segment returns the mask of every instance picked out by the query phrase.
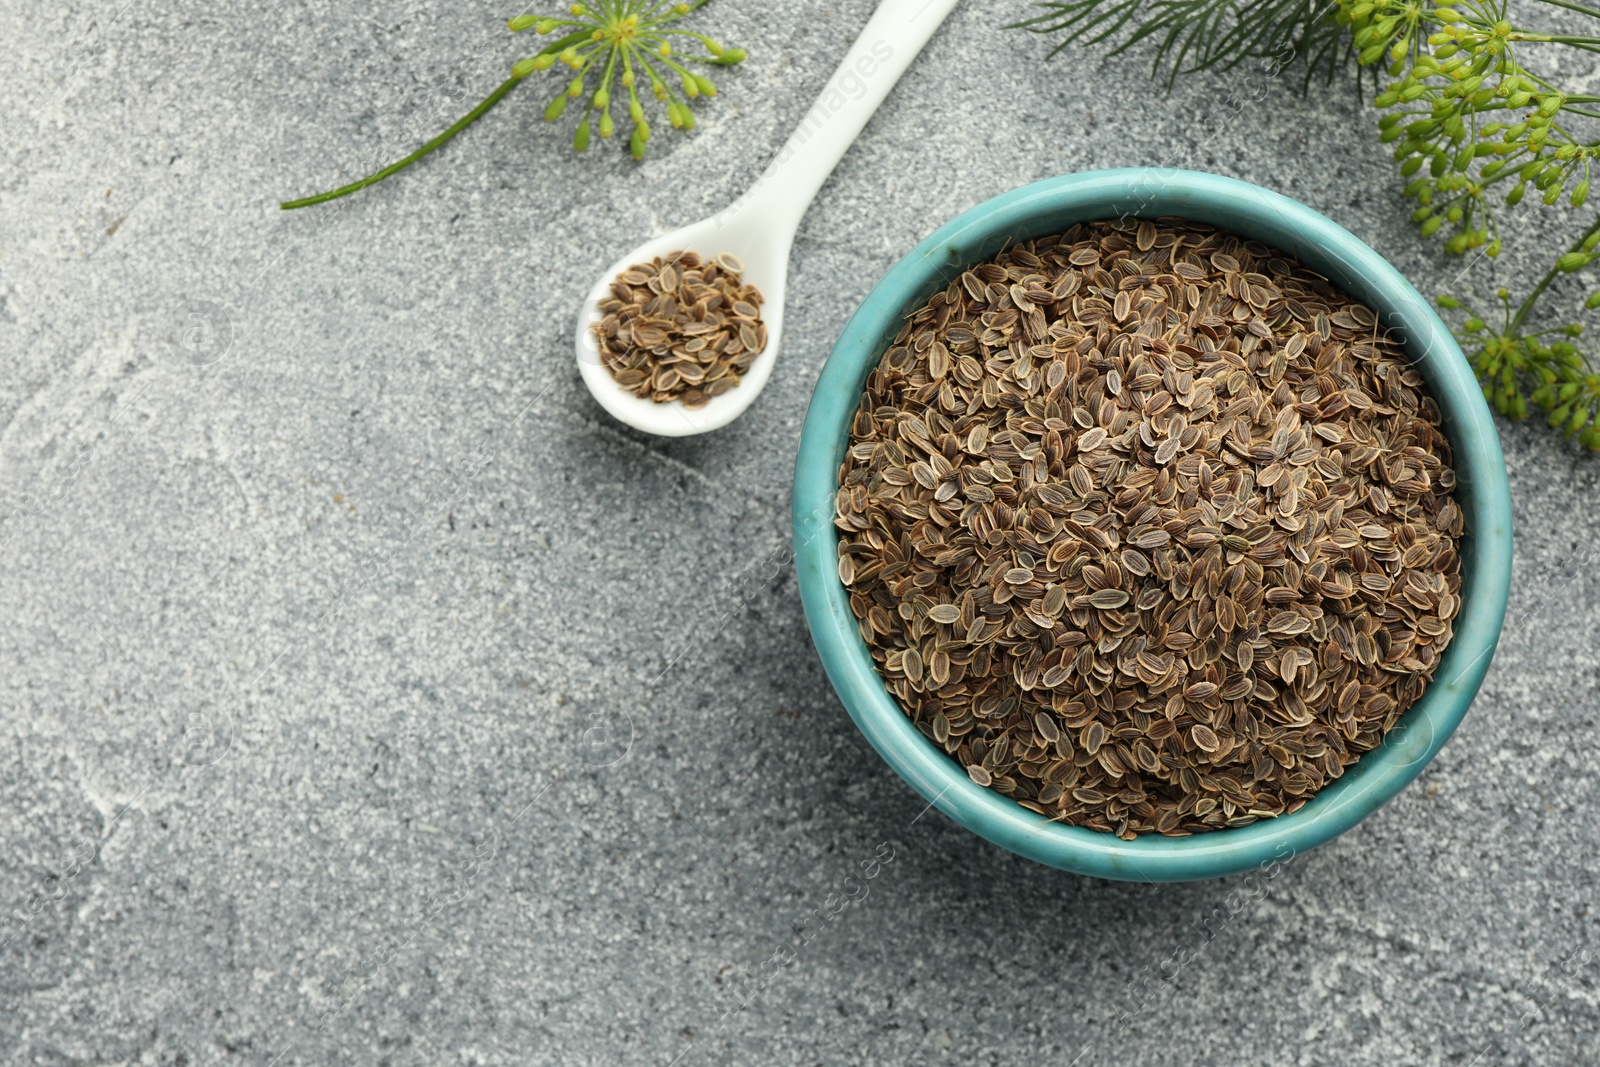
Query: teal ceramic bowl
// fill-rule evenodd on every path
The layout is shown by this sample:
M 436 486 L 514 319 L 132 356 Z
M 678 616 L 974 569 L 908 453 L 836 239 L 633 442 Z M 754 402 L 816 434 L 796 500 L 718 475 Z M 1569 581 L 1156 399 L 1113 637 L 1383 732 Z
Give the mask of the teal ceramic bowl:
M 1156 882 L 1196 880 L 1256 869 L 1313 848 L 1350 828 L 1410 783 L 1460 724 L 1487 670 L 1502 626 L 1510 573 L 1512 520 L 1505 466 L 1492 419 L 1466 359 L 1429 305 L 1392 266 L 1348 231 L 1294 200 L 1237 180 L 1201 173 L 1160 169 L 1121 169 L 1077 174 L 1028 185 L 975 207 L 937 230 L 890 270 L 851 317 L 819 377 L 807 414 L 797 460 L 793 512 L 797 572 L 808 623 L 827 674 L 856 725 L 890 766 L 933 806 L 969 830 L 1011 851 L 1052 867 L 1104 878 Z M 957 763 L 921 735 L 889 694 L 875 669 L 837 574 L 833 500 L 849 428 L 866 380 L 904 316 L 969 266 L 990 258 L 1008 244 L 1061 231 L 1076 222 L 1123 216 L 1175 216 L 1208 223 L 1290 252 L 1378 313 L 1420 368 L 1441 410 L 1454 451 L 1466 528 L 1462 554 L 1462 600 L 1454 636 L 1424 697 L 1405 715 L 1380 746 L 1295 813 L 1245 826 L 1180 838 L 1145 835 L 1132 841 L 1047 821 L 1000 794 L 973 784 Z

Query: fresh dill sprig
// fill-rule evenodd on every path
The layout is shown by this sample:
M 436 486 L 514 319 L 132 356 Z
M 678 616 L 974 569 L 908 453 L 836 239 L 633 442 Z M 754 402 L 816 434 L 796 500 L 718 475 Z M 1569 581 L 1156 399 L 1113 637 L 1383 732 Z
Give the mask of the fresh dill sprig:
M 718 93 L 713 81 L 689 68 L 688 64 L 731 66 L 747 58 L 744 49 L 728 48 L 706 34 L 679 28 L 674 24 L 709 0 L 671 3 L 667 0 L 589 0 L 571 5 L 566 17 L 515 16 L 507 25 L 513 33 L 532 29 L 540 35 L 560 34 L 533 56 L 517 61 L 509 78 L 460 120 L 404 158 L 367 177 L 328 192 L 281 203 L 285 211 L 341 198 L 393 175 L 435 151 L 490 110 L 530 74 L 551 69 L 559 62 L 572 72 L 571 80 L 544 109 L 547 122 L 559 121 L 571 101 L 587 95 L 590 73 L 596 73 L 598 85 L 588 99 L 574 135 L 574 150 L 584 152 L 595 134 L 607 140 L 615 133 L 613 86 L 625 90 L 626 110 L 631 127 L 629 146 L 634 159 L 644 159 L 652 132 L 637 87 L 642 77 L 655 99 L 663 104 L 671 127 L 690 131 L 697 125 L 689 101 Z M 702 46 L 705 55 L 679 53 L 673 45 Z
M 1156 44 L 1151 73 L 1171 86 L 1179 75 L 1208 70 L 1229 70 L 1250 59 L 1283 60 L 1298 58 L 1304 62 L 1307 78 L 1320 71 L 1330 78 L 1352 55 L 1347 35 L 1334 18 L 1335 8 L 1331 0 L 1267 0 L 1241 5 L 1232 0 L 1051 0 L 1032 4 L 1040 13 L 1008 26 L 1061 37 L 1050 57 L 1075 43 L 1089 46 L 1103 42 L 1133 28 L 1109 53 L 1118 55 L 1150 39 Z
M 1600 143 L 1581 130 L 1584 120 L 1600 118 L 1600 96 L 1565 92 L 1549 77 L 1522 65 L 1518 53 L 1522 42 L 1562 45 L 1585 51 L 1600 51 L 1600 36 L 1543 33 L 1512 22 L 1503 0 L 1467 0 L 1449 7 L 1390 0 L 1338 0 L 1364 65 L 1385 64 L 1393 81 L 1378 97 L 1380 141 L 1395 144 L 1394 157 L 1408 181 L 1403 193 L 1420 204 L 1412 216 L 1424 236 L 1440 236 L 1449 253 L 1499 255 L 1503 243 L 1500 207 L 1567 205 L 1582 210 L 1589 198 L 1592 162 L 1600 155 Z M 1540 410 L 1550 426 L 1600 452 L 1600 377 L 1588 355 L 1573 342 L 1583 333 L 1582 324 L 1535 322 L 1534 314 L 1559 276 L 1578 272 L 1600 258 L 1600 217 L 1570 244 L 1553 253 L 1550 267 L 1517 304 L 1505 287 L 1497 291 L 1498 314 L 1478 314 L 1459 295 L 1441 295 L 1440 307 L 1467 315 L 1455 330 L 1493 408 L 1515 420 Z M 1542 1 L 1600 20 L 1600 10 L 1563 0 Z M 1600 291 L 1585 300 L 1586 309 L 1600 308 Z

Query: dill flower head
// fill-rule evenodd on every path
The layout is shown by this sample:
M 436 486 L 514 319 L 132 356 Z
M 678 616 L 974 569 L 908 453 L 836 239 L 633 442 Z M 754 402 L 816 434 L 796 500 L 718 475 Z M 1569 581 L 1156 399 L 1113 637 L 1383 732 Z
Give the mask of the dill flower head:
M 571 101 L 587 97 L 574 137 L 574 147 L 581 152 L 588 148 L 593 132 L 610 139 L 616 129 L 612 106 L 624 106 L 631 126 L 630 148 L 635 160 L 645 157 L 651 132 L 640 97 L 641 82 L 664 108 L 671 127 L 691 131 L 696 124 L 689 100 L 717 95 L 711 79 L 690 69 L 690 64 L 727 66 L 740 62 L 747 56 L 743 49 L 725 47 L 708 35 L 678 28 L 675 24 L 706 1 L 669 3 L 662 0 L 590 0 L 572 5 L 567 17 L 516 16 L 507 24 L 514 33 L 530 29 L 542 35 L 561 32 L 561 36 L 532 57 L 517 62 L 512 73 L 517 79 L 562 64 L 571 72 L 571 80 L 544 110 L 547 121 L 560 120 Z M 704 48 L 704 55 L 676 52 L 674 42 L 680 46 Z M 591 74 L 596 84 L 590 92 Z

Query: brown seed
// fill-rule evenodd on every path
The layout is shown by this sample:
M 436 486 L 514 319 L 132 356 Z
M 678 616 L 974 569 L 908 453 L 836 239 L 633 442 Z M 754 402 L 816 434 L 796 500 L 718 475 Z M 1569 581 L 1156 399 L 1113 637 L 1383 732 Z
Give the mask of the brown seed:
M 1041 710 L 1034 718 L 1035 728 L 1040 737 L 1048 743 L 1055 743 L 1061 736 L 1058 727 L 1054 718 Z
M 1198 724 L 1191 728 L 1190 735 L 1195 746 L 1208 754 L 1215 752 L 1222 746 L 1215 732 L 1206 726 Z

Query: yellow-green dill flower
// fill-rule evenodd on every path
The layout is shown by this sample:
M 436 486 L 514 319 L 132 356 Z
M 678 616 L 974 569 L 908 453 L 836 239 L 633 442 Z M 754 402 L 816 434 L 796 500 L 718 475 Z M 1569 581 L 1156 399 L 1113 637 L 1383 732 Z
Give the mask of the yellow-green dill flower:
M 384 179 L 438 149 L 496 105 L 506 94 L 534 73 L 551 69 L 558 61 L 573 72 L 567 87 L 545 107 L 545 118 L 553 123 L 563 117 L 569 101 L 585 96 L 591 73 L 598 77 L 598 86 L 583 106 L 573 143 L 576 151 L 585 151 L 596 127 L 602 139 L 611 137 L 615 127 L 609 111 L 615 82 L 628 90 L 629 119 L 634 123 L 629 148 L 636 160 L 644 158 L 650 131 L 634 88 L 641 70 L 674 127 L 691 131 L 696 125 L 688 100 L 717 95 L 713 82 L 690 69 L 691 64 L 734 66 L 747 56 L 743 49 L 728 47 L 705 34 L 680 28 L 677 23 L 707 1 L 669 3 L 664 0 L 591 0 L 570 5 L 565 16 L 515 15 L 506 24 L 513 33 L 533 30 L 540 36 L 555 36 L 548 44 L 512 65 L 509 78 L 468 114 L 404 159 L 356 182 L 328 192 L 282 203 L 284 209 L 303 207 L 341 197 Z

